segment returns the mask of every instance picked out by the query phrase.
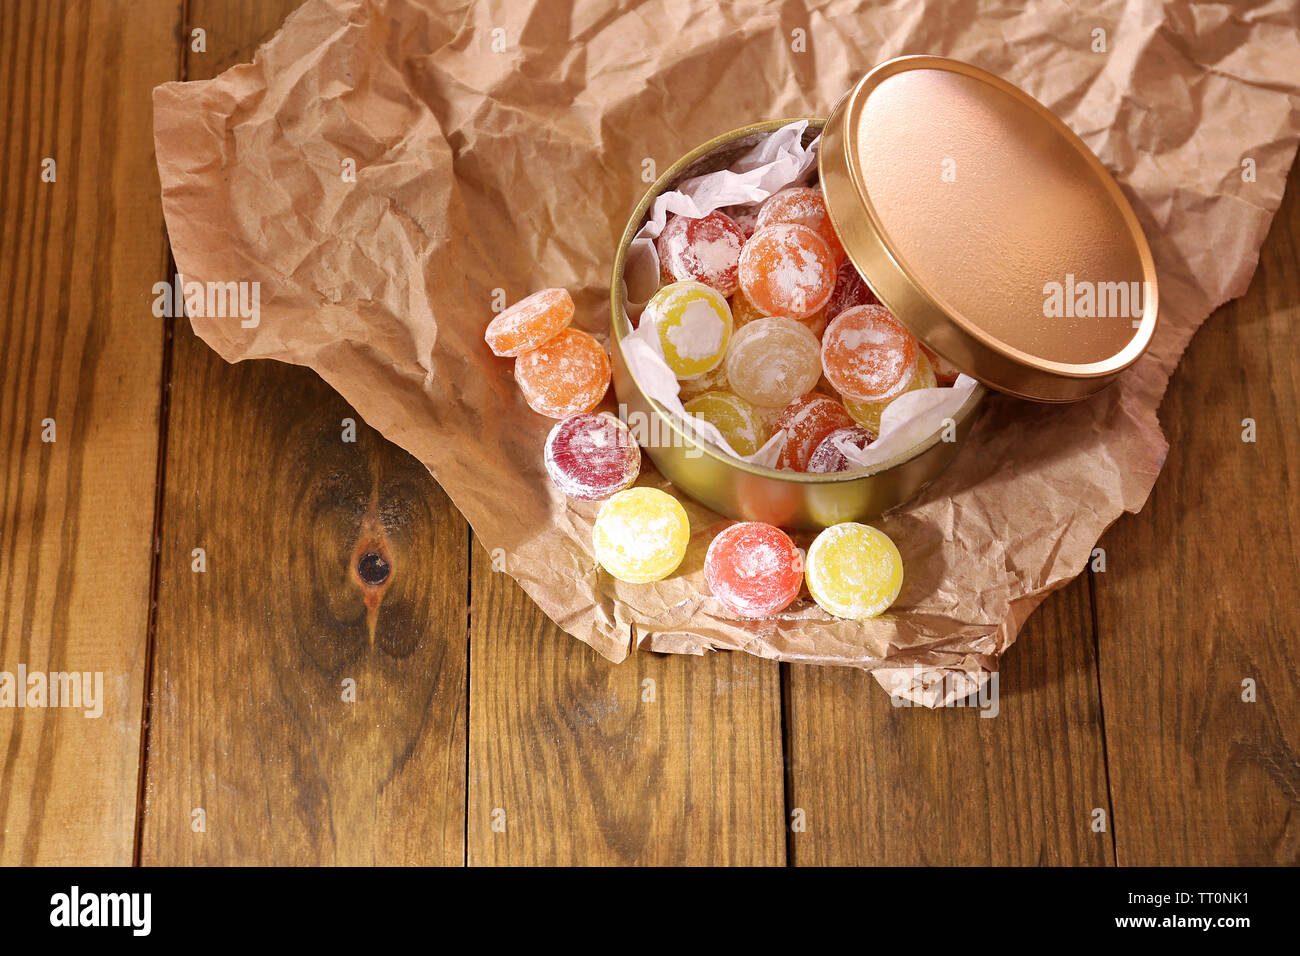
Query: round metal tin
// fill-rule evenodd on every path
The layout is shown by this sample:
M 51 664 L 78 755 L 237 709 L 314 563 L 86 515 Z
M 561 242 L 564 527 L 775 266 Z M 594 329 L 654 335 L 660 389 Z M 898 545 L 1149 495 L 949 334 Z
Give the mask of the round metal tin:
M 912 56 L 887 61 L 871 71 L 840 101 L 827 121 L 819 153 L 819 171 L 828 209 L 847 253 L 879 298 L 921 341 L 960 369 L 999 391 L 1044 402 L 1072 402 L 1097 392 L 1142 354 L 1154 333 L 1158 308 L 1156 277 L 1151 252 L 1133 210 L 1101 162 L 1061 120 L 1023 91 L 983 70 L 944 57 Z

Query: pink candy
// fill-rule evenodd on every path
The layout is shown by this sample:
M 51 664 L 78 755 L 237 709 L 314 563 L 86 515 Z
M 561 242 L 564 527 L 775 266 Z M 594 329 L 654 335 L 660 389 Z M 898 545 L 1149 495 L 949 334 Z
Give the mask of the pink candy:
M 638 476 L 640 465 L 640 450 L 626 425 L 609 414 L 581 413 L 562 420 L 552 428 L 545 443 L 544 460 L 547 471 L 553 483 L 566 497 L 587 501 L 603 500 L 632 485 Z
M 661 260 L 661 271 L 675 281 L 695 280 L 711 287 L 724 296 L 730 296 L 738 287 L 738 268 L 741 251 L 746 237 L 738 225 L 721 211 L 715 211 L 697 220 L 676 214 L 668 220 L 655 245 Z
M 743 619 L 758 619 L 768 617 L 788 607 L 798 595 L 803 581 L 802 557 L 787 534 L 774 526 L 756 522 L 733 524 L 716 536 L 709 546 L 705 560 L 705 578 L 710 591 L 729 612 Z
M 859 466 L 844 453 L 843 446 L 851 446 L 861 452 L 875 440 L 870 430 L 859 425 L 838 428 L 822 439 L 808 460 L 807 469 L 808 473 L 828 474 L 848 471 Z

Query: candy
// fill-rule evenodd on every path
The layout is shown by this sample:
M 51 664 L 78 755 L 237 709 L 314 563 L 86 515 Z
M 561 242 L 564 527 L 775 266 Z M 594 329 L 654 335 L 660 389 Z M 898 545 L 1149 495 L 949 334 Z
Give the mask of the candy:
M 876 434 L 859 424 L 836 429 L 823 438 L 808 460 L 806 471 L 810 473 L 827 474 L 849 471 L 858 466 L 843 450 L 844 446 L 851 446 L 860 452 L 870 445 Z
M 831 321 L 822 340 L 822 365 L 827 379 L 846 398 L 861 402 L 882 401 L 903 392 L 913 376 L 917 365 L 917 342 L 883 306 L 858 306 L 845 311 Z
M 836 272 L 834 259 L 826 244 L 816 232 L 806 226 L 794 224 L 777 224 L 760 229 L 746 242 L 740 258 L 739 276 L 741 288 L 758 309 L 770 315 L 806 316 L 816 312 L 827 302 L 833 290 Z
M 638 476 L 641 457 L 639 448 L 627 426 L 610 414 L 578 413 L 556 424 L 549 433 L 544 447 L 544 464 L 553 483 L 566 497 L 587 501 L 602 500 L 632 485 Z
M 689 521 L 684 508 L 673 496 L 654 488 L 640 487 L 618 492 L 601 505 L 592 532 L 596 559 L 606 571 L 619 580 L 630 583 L 644 583 L 661 580 L 675 571 L 684 557 L 690 537 Z
M 663 287 L 650 299 L 641 319 L 654 324 L 665 361 L 678 379 L 686 380 L 698 377 L 712 370 L 722 363 L 732 332 L 732 318 L 727 299 L 716 290 L 699 282 L 681 281 Z
M 898 396 L 878 402 L 856 402 L 851 399 L 844 399 L 844 405 L 848 412 L 857 423 L 869 430 L 873 437 L 879 437 L 881 428 L 881 418 L 886 407 L 903 394 L 923 388 L 933 388 L 937 386 L 936 378 L 925 353 L 920 353 L 917 358 L 917 369 L 907 387 Z
M 735 453 L 741 456 L 749 456 L 755 454 L 766 440 L 767 434 L 753 404 L 731 392 L 711 391 L 696 397 L 685 403 L 684 407 L 687 413 L 703 419 L 716 427 Z
M 777 464 L 778 469 L 796 471 L 807 471 L 810 457 L 824 438 L 833 431 L 853 425 L 853 420 L 840 402 L 826 396 L 813 393 L 797 398 L 788 405 L 777 422 L 777 427 L 785 432 L 786 439 Z
M 727 207 L 723 210 L 740 229 L 746 240 L 755 232 L 758 206 L 754 204 Z
M 797 224 L 809 227 L 822 238 L 836 263 L 844 259 L 844 252 L 827 210 L 820 190 L 808 187 L 790 187 L 777 192 L 764 201 L 758 212 L 755 224 L 756 230 L 775 224 Z
M 710 590 L 726 610 L 740 618 L 759 619 L 778 613 L 790 605 L 799 594 L 803 578 L 802 557 L 792 541 L 783 531 L 771 525 L 753 522 L 730 525 L 712 540 L 705 558 L 705 580 Z
M 670 217 L 655 244 L 664 270 L 674 281 L 693 280 L 710 286 L 726 297 L 738 289 L 738 267 L 740 254 L 746 237 L 739 226 L 721 211 L 715 211 L 697 219 L 677 215 Z
M 850 522 L 833 525 L 822 531 L 812 543 L 806 558 L 806 578 L 810 593 L 821 608 L 837 617 L 860 620 L 877 616 L 892 604 L 900 592 L 903 579 L 902 559 L 896 547 L 886 534 L 870 526 Z
M 727 379 L 735 393 L 757 405 L 786 405 L 796 397 L 809 391 L 820 376 L 819 345 L 816 337 L 804 326 L 790 318 L 774 316 L 752 321 L 741 328 L 733 338 L 726 360 Z
M 560 419 L 592 409 L 602 399 L 609 385 L 611 373 L 610 360 L 604 349 L 594 337 L 580 330 L 569 328 L 562 331 L 539 347 L 523 353 L 516 359 L 514 371 L 516 382 L 529 406 L 539 414 Z
M 543 289 L 526 297 L 493 318 L 485 330 L 484 339 L 496 356 L 515 357 L 526 351 L 539 347 L 569 325 L 575 310 L 572 298 L 566 290 L 558 288 Z
M 919 347 L 929 360 L 938 384 L 946 386 L 954 384 L 957 378 L 961 373 L 959 369 L 923 344 L 919 343 Z
M 851 261 L 846 258 L 839 266 L 835 285 L 825 310 L 827 318 L 832 320 L 847 309 L 862 305 L 878 304 L 879 301 Z

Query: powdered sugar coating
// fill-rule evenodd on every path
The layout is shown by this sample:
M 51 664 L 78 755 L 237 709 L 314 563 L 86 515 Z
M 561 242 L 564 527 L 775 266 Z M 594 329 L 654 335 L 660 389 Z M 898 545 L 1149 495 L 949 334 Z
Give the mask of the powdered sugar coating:
M 575 310 L 573 301 L 568 291 L 560 288 L 550 288 L 531 294 L 495 316 L 485 330 L 484 339 L 496 356 L 514 357 L 528 350 L 539 347 L 570 324 Z
M 844 252 L 825 205 L 823 195 L 819 189 L 810 187 L 789 187 L 775 193 L 762 203 L 756 218 L 756 230 L 778 224 L 800 224 L 812 229 L 825 241 L 833 259 L 838 263 L 844 258 Z
M 603 397 L 609 385 L 611 373 L 610 359 L 604 349 L 594 337 L 580 330 L 567 328 L 539 347 L 521 354 L 515 361 L 514 373 L 516 382 L 529 406 L 540 415 L 560 419 L 592 409 Z
M 879 304 L 879 301 L 851 261 L 846 258 L 838 267 L 835 287 L 824 311 L 828 319 L 832 320 L 847 309 L 862 305 Z
M 802 560 L 799 552 L 787 534 L 774 526 L 756 522 L 746 522 L 729 526 L 715 537 L 708 548 L 705 560 L 705 578 L 710 591 L 728 611 L 743 619 L 760 619 L 772 616 L 788 607 L 799 594 L 803 576 Z
M 811 228 L 795 224 L 779 224 L 761 228 L 746 242 L 740 258 L 739 276 L 741 288 L 758 309 L 770 315 L 807 316 L 816 312 L 826 304 L 834 287 L 836 271 L 835 262 L 824 240 Z
M 918 343 L 883 306 L 858 306 L 843 312 L 830 323 L 822 340 L 822 368 L 833 387 L 848 399 L 856 401 L 881 401 L 902 393 L 912 379 L 917 365 Z
M 602 500 L 634 484 L 639 473 L 641 458 L 640 449 L 626 425 L 612 415 L 583 412 L 558 422 L 549 432 L 544 449 L 544 462 L 549 476 L 558 489 L 569 498 L 587 501 Z
M 739 257 L 746 238 L 739 226 L 721 211 L 715 211 L 697 219 L 676 215 L 671 217 L 655 243 L 664 272 L 674 281 L 693 280 L 712 287 L 726 297 L 738 289 Z
M 592 533 L 595 556 L 600 565 L 615 578 L 628 583 L 645 583 L 664 579 L 677 569 L 685 554 L 690 538 L 689 520 L 684 508 L 674 497 L 659 489 L 640 487 L 618 492 L 601 505 Z
M 850 522 L 831 526 L 820 532 L 809 549 L 806 561 L 806 580 L 811 594 L 819 606 L 836 617 L 861 620 L 877 616 L 892 604 L 900 592 L 903 580 L 903 563 L 897 548 L 889 537 L 874 527 Z
M 778 469 L 802 472 L 809 470 L 809 460 L 823 439 L 833 431 L 854 425 L 853 420 L 839 401 L 824 395 L 813 393 L 798 397 L 788 405 L 777 422 L 777 427 L 785 432 L 786 439 L 777 464 Z
M 874 441 L 875 435 L 868 429 L 860 425 L 851 425 L 834 430 L 824 437 L 808 459 L 807 472 L 818 474 L 829 474 L 848 471 L 857 466 L 846 454 L 843 447 L 850 446 L 861 452 Z
M 784 406 L 800 395 L 810 391 L 820 376 L 820 351 L 817 339 L 806 327 L 791 318 L 773 316 L 749 322 L 734 335 L 726 359 L 726 370 L 728 382 L 737 394 L 756 405 Z

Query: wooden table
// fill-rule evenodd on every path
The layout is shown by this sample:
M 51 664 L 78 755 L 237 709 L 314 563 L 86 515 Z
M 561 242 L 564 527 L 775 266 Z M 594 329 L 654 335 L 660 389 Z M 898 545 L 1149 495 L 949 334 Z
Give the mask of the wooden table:
M 896 709 L 865 673 L 777 664 L 734 653 L 692 658 L 640 654 L 615 667 L 554 627 L 490 561 L 459 514 L 418 462 L 359 423 L 355 446 L 338 441 L 341 419 L 358 416 L 310 371 L 269 362 L 225 365 L 180 322 L 153 317 L 151 285 L 171 275 L 152 152 L 150 88 L 169 79 L 207 77 L 247 60 L 295 3 L 162 0 L 62 5 L 29 1 L 0 5 L 0 223 L 0 669 L 103 671 L 104 716 L 65 710 L 0 709 L 0 863 L 755 863 L 1221 864 L 1300 861 L 1300 706 L 1296 692 L 1300 454 L 1297 450 L 1300 202 L 1294 175 L 1248 296 L 1221 309 L 1195 338 L 1160 412 L 1172 449 L 1150 502 L 1105 535 L 1106 571 L 1083 576 L 1044 603 L 1004 661 L 999 716 L 987 721 L 968 709 Z M 396 568 L 380 614 L 370 622 L 352 566 L 365 529 L 382 522 Z M 1256 421 L 1257 442 L 1242 442 L 1242 419 Z M 55 182 L 42 182 L 43 158 L 56 159 Z M 203 28 L 206 51 L 192 51 L 192 30 Z

